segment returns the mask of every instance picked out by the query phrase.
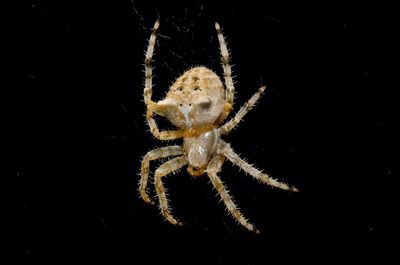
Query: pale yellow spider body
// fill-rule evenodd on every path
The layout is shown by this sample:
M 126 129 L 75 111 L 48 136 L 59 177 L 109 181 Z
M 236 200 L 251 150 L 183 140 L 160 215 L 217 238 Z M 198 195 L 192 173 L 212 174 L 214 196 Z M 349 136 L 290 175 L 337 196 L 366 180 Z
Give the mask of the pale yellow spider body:
M 217 75 L 209 69 L 204 67 L 196 67 L 189 70 L 177 79 L 171 87 L 165 98 L 157 103 L 159 110 L 156 110 L 157 114 L 164 116 L 176 126 L 182 129 L 194 128 L 198 128 L 205 125 L 213 124 L 221 114 L 224 108 L 226 102 L 225 97 L 225 90 L 221 81 Z
M 151 101 L 152 89 L 152 59 L 159 22 L 157 20 L 150 38 L 145 61 L 145 76 L 144 100 L 147 107 L 147 119 L 150 130 L 155 137 L 160 140 L 170 140 L 183 138 L 183 145 L 169 146 L 156 149 L 147 153 L 143 159 L 141 169 L 141 178 L 139 184 L 139 192 L 144 202 L 153 203 L 147 192 L 147 187 L 149 176 L 150 161 L 170 157 L 176 157 L 161 165 L 154 173 L 154 184 L 157 194 L 161 212 L 165 219 L 173 224 L 182 224 L 172 216 L 162 178 L 169 174 L 175 172 L 187 164 L 189 173 L 193 176 L 200 176 L 206 173 L 225 204 L 229 213 L 242 225 L 251 231 L 259 232 L 242 214 L 217 174 L 225 160 L 229 160 L 259 181 L 285 190 L 298 191 L 297 189 L 286 184 L 274 180 L 239 157 L 232 149 L 229 144 L 222 140 L 220 136 L 229 133 L 241 120 L 248 111 L 253 107 L 266 88 L 262 86 L 244 105 L 231 120 L 223 124 L 233 107 L 234 90 L 229 55 L 219 24 L 215 25 L 217 31 L 222 59 L 221 59 L 224 75 L 225 87 L 217 74 L 205 67 L 195 67 L 187 71 L 174 82 L 163 100 L 157 102 Z M 179 129 L 175 131 L 159 131 L 153 115 L 157 114 L 166 118 Z

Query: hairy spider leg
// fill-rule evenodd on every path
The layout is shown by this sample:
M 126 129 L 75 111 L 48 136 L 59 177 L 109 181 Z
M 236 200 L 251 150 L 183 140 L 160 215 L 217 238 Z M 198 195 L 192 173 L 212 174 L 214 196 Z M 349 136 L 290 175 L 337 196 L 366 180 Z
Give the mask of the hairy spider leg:
M 158 20 L 157 20 L 154 25 L 149 41 L 148 47 L 145 56 L 144 67 L 145 65 L 145 78 L 144 97 L 144 101 L 147 108 L 146 119 L 149 126 L 150 130 L 154 137 L 160 140 L 171 140 L 183 137 L 183 131 L 160 131 L 153 117 L 154 111 L 156 107 L 157 103 L 156 103 L 151 100 L 152 94 L 152 73 L 153 69 L 152 64 L 152 59 L 154 51 L 156 40 L 156 34 L 160 24 Z
M 145 202 L 153 204 L 153 203 L 149 196 L 147 192 L 147 187 L 149 175 L 150 167 L 150 161 L 164 158 L 172 156 L 176 156 L 181 155 L 183 154 L 183 150 L 181 146 L 168 146 L 149 151 L 144 157 L 142 161 L 141 168 L 141 177 L 139 183 L 139 191 L 140 195 Z
M 255 105 L 257 101 L 258 101 L 262 94 L 265 90 L 265 86 L 262 86 L 248 101 L 244 104 L 234 117 L 228 122 L 223 125 L 220 129 L 220 133 L 221 135 L 228 134 L 232 129 L 236 127 L 243 118 Z
M 234 94 L 235 90 L 232 75 L 232 71 L 230 63 L 230 57 L 229 52 L 220 26 L 216 21 L 215 26 L 219 42 L 221 57 L 221 63 L 223 68 L 225 85 L 226 87 L 226 101 L 223 112 L 216 122 L 216 124 L 222 123 L 226 119 L 230 113 L 233 107 L 234 101 Z
M 168 204 L 167 191 L 162 182 L 162 177 L 163 177 L 171 173 L 175 172 L 184 166 L 188 163 L 185 157 L 181 156 L 182 157 L 177 157 L 168 161 L 163 164 L 156 170 L 155 175 L 155 181 L 154 185 L 159 199 L 159 205 L 161 213 L 168 222 L 175 225 L 182 225 L 182 223 L 175 219 L 171 213 L 171 210 Z
M 233 218 L 237 221 L 247 229 L 256 233 L 259 233 L 259 230 L 256 229 L 254 225 L 249 222 L 242 214 L 239 209 L 235 204 L 231 196 L 226 188 L 224 184 L 218 176 L 217 174 L 220 170 L 221 167 L 224 162 L 225 158 L 221 155 L 216 155 L 210 162 L 207 169 L 207 173 L 214 187 L 217 191 L 220 196 L 226 207 L 226 208 Z
M 227 143 L 222 140 L 219 141 L 223 147 L 221 153 L 229 160 L 235 165 L 239 167 L 252 176 L 253 178 L 262 183 L 285 190 L 296 192 L 300 192 L 298 189 L 285 183 L 280 182 L 270 177 L 247 162 L 239 157 L 239 155 L 235 153 L 228 143 Z

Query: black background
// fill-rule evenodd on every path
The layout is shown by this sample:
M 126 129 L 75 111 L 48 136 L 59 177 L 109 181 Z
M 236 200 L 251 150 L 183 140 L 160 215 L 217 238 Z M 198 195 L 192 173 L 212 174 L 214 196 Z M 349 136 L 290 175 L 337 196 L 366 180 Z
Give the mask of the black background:
M 15 11 L 3 12 L 1 23 L 5 26 L 12 59 L 9 63 L 12 81 L 9 88 L 17 92 L 15 115 L 17 127 L 17 179 L 22 182 L 23 216 L 21 253 L 26 264 L 149 264 L 157 262 L 216 264 L 270 264 L 290 262 L 358 262 L 376 259 L 381 263 L 390 259 L 396 249 L 394 223 L 396 188 L 392 183 L 394 178 L 394 85 L 389 81 L 393 42 L 396 33 L 392 29 L 394 17 L 390 8 L 371 4 L 350 4 L 262 3 L 258 1 L 196 1 L 179 3 L 168 1 L 38 1 L 21 2 Z M 262 231 L 262 235 L 254 235 L 235 223 L 226 213 L 207 177 L 192 178 L 184 170 L 166 180 L 174 214 L 186 223 L 185 227 L 174 227 L 163 220 L 156 207 L 149 206 L 139 199 L 137 189 L 141 157 L 152 148 L 168 145 L 153 138 L 146 128 L 142 98 L 144 53 L 153 23 L 159 16 L 161 23 L 155 57 L 154 99 L 161 99 L 173 80 L 193 65 L 205 65 L 221 75 L 219 52 L 214 26 L 215 20 L 221 24 L 231 50 L 236 78 L 236 111 L 263 83 L 268 88 L 260 103 L 226 139 L 238 153 L 274 177 L 300 188 L 302 193 L 293 194 L 258 184 L 229 163 L 225 164 L 221 176 L 244 213 Z M 163 128 L 172 128 L 169 124 L 158 119 Z

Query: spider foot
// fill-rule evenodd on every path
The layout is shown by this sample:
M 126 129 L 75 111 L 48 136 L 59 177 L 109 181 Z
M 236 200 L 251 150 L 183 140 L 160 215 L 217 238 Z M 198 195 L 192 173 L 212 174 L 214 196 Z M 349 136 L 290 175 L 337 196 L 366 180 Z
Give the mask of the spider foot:
M 149 195 L 146 193 L 141 193 L 141 197 L 143 200 L 145 202 L 152 205 L 155 205 L 155 202 L 154 201 L 150 199 Z
M 164 217 L 166 220 L 167 221 L 172 224 L 175 225 L 179 226 L 183 226 L 184 224 L 184 223 L 176 219 L 171 215 L 170 214 L 166 215 L 164 213 Z
M 290 191 L 295 192 L 300 192 L 300 190 L 293 186 L 291 186 L 290 189 Z

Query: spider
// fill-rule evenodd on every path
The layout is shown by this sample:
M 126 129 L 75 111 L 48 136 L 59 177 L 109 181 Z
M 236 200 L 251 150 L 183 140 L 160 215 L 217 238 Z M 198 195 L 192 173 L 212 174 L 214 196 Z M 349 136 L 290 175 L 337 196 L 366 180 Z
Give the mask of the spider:
M 241 108 L 234 117 L 224 124 L 224 122 L 232 110 L 235 90 L 232 79 L 229 53 L 219 24 L 215 23 L 220 49 L 222 66 L 224 74 L 225 87 L 219 77 L 211 70 L 205 67 L 195 67 L 188 70 L 173 83 L 164 99 L 157 102 L 152 101 L 152 59 L 156 38 L 156 34 L 160 24 L 157 19 L 152 30 L 144 62 L 145 72 L 144 101 L 147 108 L 146 118 L 151 132 L 158 140 L 171 140 L 183 138 L 183 145 L 167 146 L 150 151 L 144 156 L 141 166 L 141 176 L 139 184 L 139 192 L 142 199 L 147 203 L 154 204 L 148 193 L 149 165 L 151 161 L 171 157 L 175 157 L 164 163 L 154 173 L 154 184 L 161 213 L 166 220 L 172 224 L 183 225 L 172 215 L 165 188 L 162 181 L 165 176 L 178 170 L 187 165 L 188 173 L 193 176 L 201 176 L 206 173 L 225 205 L 228 211 L 235 220 L 249 230 L 259 234 L 259 230 L 244 217 L 234 202 L 226 187 L 217 174 L 226 159 L 242 169 L 260 182 L 286 190 L 297 192 L 296 188 L 271 178 L 242 159 L 233 150 L 228 143 L 222 140 L 221 136 L 227 134 L 236 127 L 245 115 L 255 104 L 265 90 L 265 86 L 261 87 Z M 154 119 L 154 114 L 164 117 L 170 121 L 178 129 L 173 131 L 160 131 Z

